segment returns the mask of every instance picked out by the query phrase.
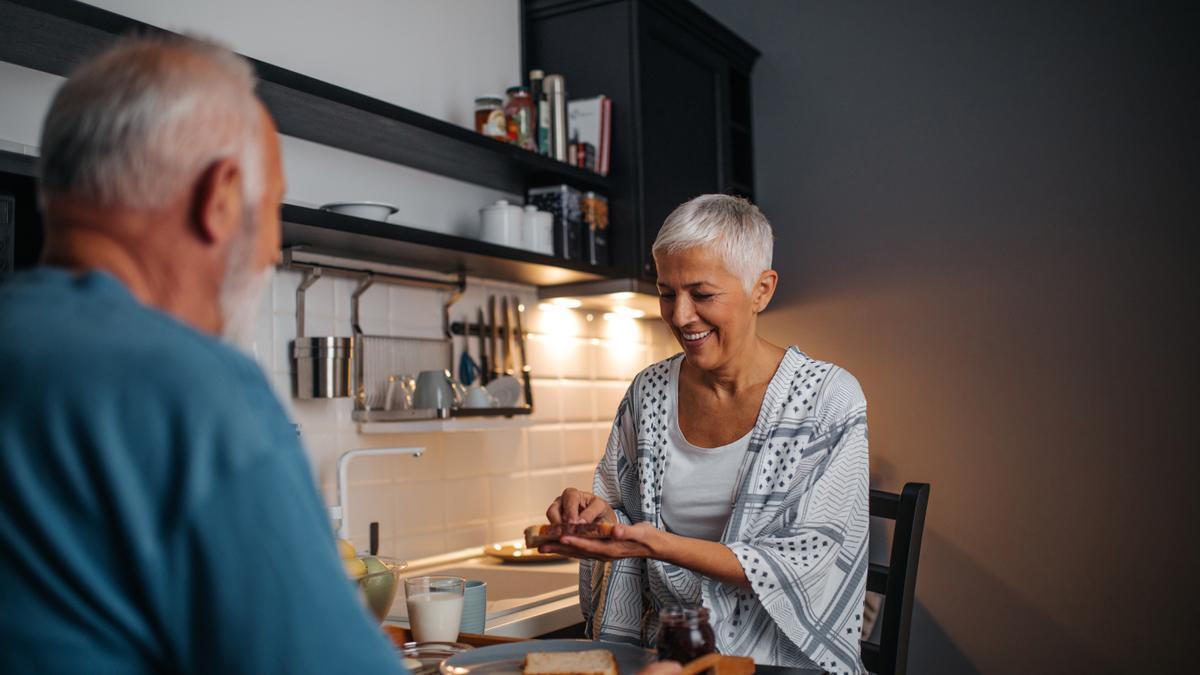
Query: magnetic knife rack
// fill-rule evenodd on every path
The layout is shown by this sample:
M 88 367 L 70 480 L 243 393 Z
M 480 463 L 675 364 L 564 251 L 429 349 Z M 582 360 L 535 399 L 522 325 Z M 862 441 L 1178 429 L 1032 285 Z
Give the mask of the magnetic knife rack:
M 450 309 L 463 295 L 467 286 L 466 274 L 462 272 L 437 278 L 378 271 L 366 267 L 355 268 L 308 258 L 302 247 L 288 247 L 283 250 L 281 269 L 300 272 L 303 277 L 296 291 L 296 338 L 304 338 L 305 291 L 323 277 L 355 278 L 358 283 L 351 297 L 351 320 L 353 335 L 353 353 L 357 353 L 365 338 L 359 319 L 359 297 L 376 282 L 417 288 L 449 290 L 450 294 L 442 308 L 443 338 L 449 343 L 447 369 L 452 372 L 454 364 L 453 336 L 478 335 L 484 331 L 481 326 L 468 330 L 464 322 L 450 322 Z M 353 421 L 362 423 L 442 420 L 456 418 L 488 418 L 530 415 L 534 412 L 531 367 L 522 362 L 521 381 L 525 404 L 520 406 L 497 408 L 454 408 L 386 410 L 372 409 L 366 405 L 367 396 L 363 384 L 366 380 L 363 359 L 353 356 L 353 379 L 351 387 L 354 402 Z M 488 327 L 488 333 L 507 338 L 508 333 L 503 326 Z

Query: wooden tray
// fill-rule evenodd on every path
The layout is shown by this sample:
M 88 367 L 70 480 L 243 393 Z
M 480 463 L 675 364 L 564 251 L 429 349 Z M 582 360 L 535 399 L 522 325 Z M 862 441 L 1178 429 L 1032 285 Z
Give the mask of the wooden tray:
M 477 647 L 524 641 L 519 638 L 515 638 L 464 633 L 458 636 L 457 642 Z M 385 634 L 398 646 L 413 641 L 410 630 L 402 627 L 385 624 L 382 628 Z

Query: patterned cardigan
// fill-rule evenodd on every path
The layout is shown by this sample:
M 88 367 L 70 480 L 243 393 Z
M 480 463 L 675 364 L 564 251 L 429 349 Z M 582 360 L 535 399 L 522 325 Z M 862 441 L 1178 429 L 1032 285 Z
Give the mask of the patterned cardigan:
M 737 588 L 655 559 L 627 559 L 606 563 L 585 560 L 580 566 L 580 597 L 588 633 L 592 638 L 654 646 L 658 626 L 657 611 L 672 601 L 701 602 L 709 609 L 719 652 L 750 656 L 760 663 L 789 666 L 815 666 L 833 673 L 863 673 L 859 645 L 868 561 L 868 453 L 865 399 L 856 379 L 844 369 L 813 359 L 791 346 L 769 384 L 740 472 L 730 519 L 721 539 L 738 557 L 752 589 Z M 604 455 L 596 470 L 593 491 L 609 503 L 622 523 L 648 522 L 662 529 L 660 492 L 669 459 L 666 447 L 669 401 L 676 393 L 668 359 L 645 368 L 634 380 L 619 407 Z

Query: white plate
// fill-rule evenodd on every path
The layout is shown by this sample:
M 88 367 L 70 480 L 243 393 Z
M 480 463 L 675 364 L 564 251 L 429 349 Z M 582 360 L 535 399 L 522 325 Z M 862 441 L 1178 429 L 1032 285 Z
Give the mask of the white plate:
M 387 203 L 368 201 L 358 201 L 356 202 L 338 202 L 325 204 L 320 207 L 321 209 L 345 215 L 381 221 L 386 221 L 388 217 L 399 211 L 397 206 Z
M 497 401 L 497 407 L 504 408 L 509 408 L 516 407 L 521 398 L 522 390 L 521 384 L 515 377 L 508 375 L 502 375 L 487 385 L 487 392 Z

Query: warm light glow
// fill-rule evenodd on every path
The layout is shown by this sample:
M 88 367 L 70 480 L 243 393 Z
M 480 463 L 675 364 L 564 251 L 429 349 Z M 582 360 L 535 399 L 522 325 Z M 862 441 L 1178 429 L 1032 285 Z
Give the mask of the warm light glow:
M 619 306 L 613 308 L 612 314 L 623 318 L 638 319 L 646 316 L 644 311 L 628 307 Z
M 525 304 L 521 303 L 517 305 L 517 311 L 520 312 L 524 312 L 526 308 L 525 309 Z
M 582 301 L 576 298 L 561 297 L 551 299 L 550 302 L 559 307 L 570 309 L 574 309 L 582 306 Z
M 633 298 L 635 294 L 632 292 L 626 291 L 624 292 L 618 292 L 609 294 L 609 297 L 614 300 L 627 300 Z

